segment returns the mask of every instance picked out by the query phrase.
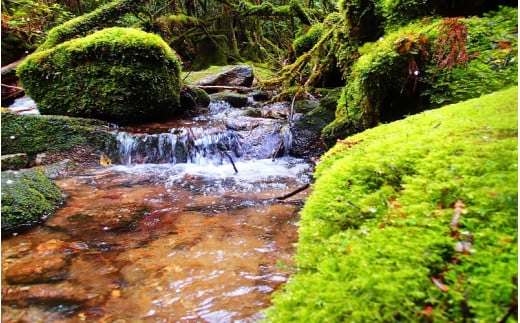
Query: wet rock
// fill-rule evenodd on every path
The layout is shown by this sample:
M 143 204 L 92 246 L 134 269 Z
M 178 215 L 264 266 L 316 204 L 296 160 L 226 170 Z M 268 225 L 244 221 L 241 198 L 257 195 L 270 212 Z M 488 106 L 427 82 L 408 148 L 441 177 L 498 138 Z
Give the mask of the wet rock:
M 15 232 L 20 232 L 40 223 L 52 213 L 63 201 L 64 197 L 61 191 L 56 184 L 45 175 L 43 171 L 39 170 L 28 169 L 21 171 L 8 171 L 2 172 L 1 180 L 2 184 L 2 203 L 1 226 L 3 238 Z
M 71 256 L 74 254 L 88 249 L 87 245 L 81 241 L 67 242 L 57 239 L 51 239 L 36 246 L 31 254 L 29 253 L 31 244 L 21 246 L 23 252 L 18 252 L 22 257 L 18 260 L 10 263 L 7 267 L 4 272 L 5 279 L 11 284 L 24 284 L 41 283 L 51 281 L 58 281 L 67 277 Z M 12 255 L 17 257 L 17 254 Z
M 60 304 L 80 304 L 88 301 L 90 297 L 88 293 L 82 288 L 67 282 L 63 282 L 56 284 L 40 284 L 28 286 L 10 286 L 2 288 L 2 304 L 13 305 L 20 307 L 26 307 L 32 304 L 36 304 L 52 306 Z
M 235 92 L 227 91 L 222 91 L 224 92 L 219 92 L 211 94 L 210 95 L 211 100 L 214 101 L 223 101 L 227 102 L 231 105 L 236 108 L 240 108 L 245 107 L 248 103 L 248 99 L 247 95 L 241 94 Z
M 253 83 L 254 77 L 253 69 L 248 65 L 239 65 L 233 67 L 228 70 L 222 72 L 208 77 L 198 81 L 196 85 L 209 86 L 238 86 L 251 87 Z
M 320 101 L 317 106 L 316 103 L 304 101 L 296 105 L 297 111 L 304 114 L 294 125 L 291 130 L 293 135 L 293 144 L 290 151 L 291 155 L 298 157 L 317 157 L 324 153 L 327 148 L 322 138 L 322 131 L 325 126 L 334 120 L 337 101 L 341 93 L 341 89 L 333 89 L 328 92 Z
M 4 272 L 5 279 L 11 284 L 27 284 L 40 283 L 52 281 L 57 281 L 65 279 L 67 275 L 69 262 L 69 256 L 65 254 L 56 254 L 48 255 L 36 254 L 24 258 L 10 265 Z
M 23 153 L 17 153 L 19 154 L 15 154 L 3 155 L 1 157 L 1 169 L 2 171 L 7 170 L 16 170 L 27 167 L 29 163 L 29 158 L 27 154 Z

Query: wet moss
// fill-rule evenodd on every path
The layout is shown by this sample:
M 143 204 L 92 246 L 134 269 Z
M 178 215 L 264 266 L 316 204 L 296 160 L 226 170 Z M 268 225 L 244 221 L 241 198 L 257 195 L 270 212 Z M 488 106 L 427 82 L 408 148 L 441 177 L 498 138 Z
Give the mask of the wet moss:
M 114 27 L 101 30 L 85 37 L 67 41 L 47 50 L 39 51 L 29 56 L 18 68 L 17 73 L 23 86 L 27 92 L 38 104 L 41 114 L 53 114 L 100 119 L 120 124 L 126 124 L 154 120 L 173 115 L 179 108 L 181 82 L 180 77 L 181 63 L 171 48 L 158 36 L 135 29 Z
M 82 144 L 86 144 L 94 148 L 99 151 L 106 151 L 114 142 L 113 136 L 108 132 L 109 128 L 108 124 L 97 120 L 55 116 L 18 115 L 13 113 L 2 113 L 1 134 L 2 139 L 1 144 L 2 154 L 26 153 L 27 155 L 32 156 L 42 152 L 53 151 L 70 151 L 76 146 Z
M 462 321 L 466 320 L 499 321 L 516 312 L 518 228 L 518 171 L 517 166 L 518 86 L 474 99 L 432 110 L 362 132 L 337 143 L 322 159 L 315 172 L 316 182 L 301 214 L 296 260 L 300 269 L 281 292 L 274 297 L 274 305 L 266 314 L 271 322 L 312 321 L 429 321 Z
M 2 237 L 6 237 L 15 232 L 20 232 L 40 223 L 54 211 L 64 200 L 63 196 L 60 190 L 54 182 L 47 178 L 41 170 L 28 169 L 21 171 L 6 171 L 1 173 L 2 193 L 2 210 L 1 219 Z

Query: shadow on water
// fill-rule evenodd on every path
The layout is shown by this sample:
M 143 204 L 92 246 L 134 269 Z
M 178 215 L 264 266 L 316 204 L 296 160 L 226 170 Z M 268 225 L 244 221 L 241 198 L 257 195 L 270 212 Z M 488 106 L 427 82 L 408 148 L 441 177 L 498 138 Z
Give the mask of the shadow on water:
M 281 262 L 290 265 L 297 234 L 298 213 L 308 192 L 303 192 L 283 201 L 275 199 L 311 181 L 311 164 L 286 156 L 274 159 L 268 153 L 274 146 L 259 148 L 257 143 L 274 134 L 280 135 L 282 126 L 270 121 L 250 119 L 246 121 L 257 126 L 245 126 L 231 134 L 240 148 L 233 153 L 238 174 L 227 159 L 211 158 L 188 159 L 184 162 L 168 161 L 153 163 L 126 162 L 106 167 L 85 169 L 81 173 L 65 176 L 56 183 L 70 195 L 69 201 L 41 226 L 21 235 L 2 241 L 2 322 L 69 322 L 88 321 L 111 322 L 253 322 L 262 318 L 261 310 L 269 306 L 269 295 L 288 279 L 290 266 L 278 266 Z M 197 154 L 214 144 L 223 138 L 196 142 L 208 133 L 190 138 L 192 145 L 185 151 Z M 247 140 L 262 122 L 270 130 L 253 140 Z M 162 125 L 172 135 L 176 126 Z M 124 132 L 135 138 L 149 135 Z M 126 156 L 135 154 L 135 150 L 125 150 Z M 229 133 L 229 127 L 223 127 L 224 133 Z M 254 151 L 266 154 L 253 156 Z M 221 136 L 214 131 L 210 136 Z

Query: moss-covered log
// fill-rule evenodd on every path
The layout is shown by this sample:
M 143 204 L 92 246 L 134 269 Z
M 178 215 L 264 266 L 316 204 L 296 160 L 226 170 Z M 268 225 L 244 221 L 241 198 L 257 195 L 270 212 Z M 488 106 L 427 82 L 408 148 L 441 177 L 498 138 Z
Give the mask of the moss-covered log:
M 105 29 L 85 37 L 65 42 L 51 49 L 36 52 L 28 57 L 19 67 L 17 72 L 23 86 L 27 92 L 37 103 L 42 114 L 53 114 L 93 118 L 124 124 L 139 122 L 172 116 L 179 107 L 179 93 L 181 86 L 180 74 L 181 64 L 172 49 L 158 36 L 135 29 L 114 27 Z

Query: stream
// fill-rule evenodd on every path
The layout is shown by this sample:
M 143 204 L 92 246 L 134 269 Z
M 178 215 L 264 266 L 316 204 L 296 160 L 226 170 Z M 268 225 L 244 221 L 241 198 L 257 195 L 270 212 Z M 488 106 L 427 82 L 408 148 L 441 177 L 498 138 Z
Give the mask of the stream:
M 70 171 L 56 180 L 59 187 L 69 195 L 68 201 L 40 226 L 26 233 L 2 240 L 2 322 L 254 322 L 263 319 L 262 310 L 270 305 L 270 295 L 286 281 L 291 273 L 292 257 L 297 236 L 298 215 L 309 190 L 305 190 L 287 199 L 278 198 L 310 182 L 312 175 L 312 164 L 287 155 L 292 141 L 286 119 L 278 118 L 245 117 L 242 110 L 221 102 L 211 102 L 208 114 L 196 118 L 114 129 L 114 135 L 118 138 L 117 157 L 101 166 Z M 280 116 L 288 112 L 285 105 L 272 105 L 266 108 Z

